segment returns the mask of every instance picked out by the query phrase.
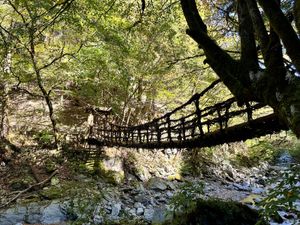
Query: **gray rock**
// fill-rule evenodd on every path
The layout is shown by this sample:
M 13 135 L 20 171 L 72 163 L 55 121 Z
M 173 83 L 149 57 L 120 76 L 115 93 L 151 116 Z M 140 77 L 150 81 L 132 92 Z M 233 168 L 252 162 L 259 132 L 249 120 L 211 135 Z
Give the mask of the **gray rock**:
M 149 222 L 152 221 L 153 216 L 154 212 L 154 209 L 152 208 L 146 208 L 144 211 L 144 216 L 145 220 Z
M 26 211 L 27 211 L 25 207 L 16 206 L 15 208 L 8 209 L 4 211 L 0 211 L 0 224 L 3 225 L 9 225 L 23 222 L 24 219 L 27 213 Z
M 166 221 L 166 210 L 163 208 L 156 208 L 154 211 L 152 218 L 152 223 L 155 224 L 160 224 Z
M 150 173 L 146 168 L 143 167 L 141 168 L 136 172 L 136 176 L 142 181 L 144 182 L 150 179 L 151 178 L 151 174 Z
M 166 183 L 163 179 L 159 178 L 151 178 L 148 183 L 148 188 L 150 189 L 163 191 L 167 189 L 167 187 Z
M 67 219 L 65 214 L 62 212 L 60 204 L 56 202 L 53 202 L 43 210 L 42 214 L 41 223 L 44 224 L 53 224 L 62 222 L 66 220 Z
M 137 208 L 136 213 L 138 216 L 142 215 L 144 213 L 144 209 L 142 208 Z
M 152 200 L 153 198 L 149 196 L 143 194 L 139 194 L 141 195 L 138 195 L 134 197 L 135 201 L 139 202 L 145 206 L 146 206 L 150 205 L 153 200 Z
M 140 183 L 138 189 L 139 192 L 145 192 L 145 189 L 142 183 Z
M 252 169 L 252 174 L 259 174 L 260 173 L 260 169 L 256 167 L 252 167 L 251 171 Z
M 95 225 L 102 224 L 104 221 L 103 217 L 100 215 L 95 215 L 93 219 L 93 221 Z
M 286 166 L 292 163 L 293 162 L 293 158 L 292 157 L 289 153 L 288 151 L 284 151 L 280 156 L 277 161 L 277 165 L 278 164 L 281 166 Z
M 244 191 L 251 191 L 251 188 L 247 185 L 242 185 L 235 183 L 233 183 L 233 187 L 237 189 L 237 190 Z
M 169 182 L 167 183 L 169 188 L 172 190 L 176 190 L 176 187 L 174 183 L 173 182 Z
M 105 200 L 109 203 L 113 201 L 114 200 L 114 196 L 111 196 L 113 195 L 109 192 L 106 192 L 106 190 L 103 194 L 103 196 L 104 200 Z
M 111 159 L 103 160 L 103 165 L 105 170 L 109 170 L 117 172 L 119 172 L 123 171 L 123 162 L 122 158 L 109 158 Z
M 27 215 L 26 222 L 32 224 L 36 224 L 41 223 L 41 219 L 42 213 L 44 210 L 46 206 L 42 205 L 40 205 L 37 203 L 32 203 L 27 206 Z
M 137 179 L 135 176 L 129 173 L 127 173 L 126 176 L 126 180 L 129 181 L 136 181 Z
M 112 208 L 111 213 L 111 217 L 114 217 L 112 218 L 117 217 L 118 217 L 119 214 L 121 209 L 121 203 L 117 203 L 113 205 Z
M 136 210 L 137 209 L 133 208 L 128 211 L 130 215 L 135 216 L 136 216 Z
M 254 187 L 256 188 L 252 188 L 252 193 L 257 194 L 261 194 L 265 192 L 266 191 L 262 188 Z
M 153 194 L 154 198 L 158 199 L 159 198 L 160 198 L 162 194 L 158 192 Z
M 235 175 L 232 168 L 230 167 L 228 167 L 228 169 L 227 167 L 225 171 L 226 173 L 230 178 L 235 179 Z
M 128 205 L 130 205 L 134 203 L 134 201 L 131 197 L 130 195 L 130 197 L 125 195 L 124 195 L 120 197 L 122 198 L 121 199 L 124 201 L 122 202 Z
M 163 197 L 162 197 L 158 199 L 158 202 L 163 203 L 167 203 L 167 199 Z
M 111 211 L 112 210 L 112 206 L 110 205 L 106 205 L 104 206 L 105 210 L 107 210 Z
M 110 214 L 111 214 L 112 211 L 111 208 L 109 208 L 105 207 L 105 213 Z
M 134 205 L 135 208 L 144 208 L 143 204 L 139 202 L 135 202 Z
M 168 192 L 167 190 L 166 195 L 168 198 L 172 198 L 174 196 L 173 192 L 169 191 Z

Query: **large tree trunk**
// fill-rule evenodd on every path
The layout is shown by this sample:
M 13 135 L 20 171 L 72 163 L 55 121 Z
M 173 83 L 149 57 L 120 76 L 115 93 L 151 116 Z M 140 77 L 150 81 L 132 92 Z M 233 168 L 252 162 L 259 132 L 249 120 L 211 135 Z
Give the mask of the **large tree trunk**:
M 283 56 L 281 42 L 283 43 L 288 54 L 292 60 L 294 66 L 300 71 L 300 42 L 295 32 L 282 12 L 277 1 L 265 0 L 258 0 L 265 12 L 270 22 L 270 31 L 268 35 L 267 30 L 255 0 L 239 0 L 237 10 L 239 18 L 239 34 L 241 42 L 241 59 L 237 61 L 232 58 L 222 49 L 217 44 L 209 35 L 205 25 L 198 11 L 195 0 L 181 0 L 181 4 L 183 12 L 189 27 L 186 33 L 193 38 L 203 50 L 206 56 L 206 61 L 241 104 L 252 100 L 264 103 L 272 107 L 284 124 L 289 126 L 296 135 L 300 138 L 300 79 L 285 68 L 283 61 Z M 255 50 L 254 30 L 261 46 L 262 52 L 266 68 L 262 69 L 257 66 L 258 57 Z M 300 0 L 296 0 L 299 5 Z

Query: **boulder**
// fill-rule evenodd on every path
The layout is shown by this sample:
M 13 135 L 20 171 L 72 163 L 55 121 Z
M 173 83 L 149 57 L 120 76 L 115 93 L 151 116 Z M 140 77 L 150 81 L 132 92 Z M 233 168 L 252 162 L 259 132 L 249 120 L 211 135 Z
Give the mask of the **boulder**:
M 153 208 L 146 208 L 144 211 L 144 217 L 146 221 L 151 222 L 153 217 L 154 212 L 155 212 Z
M 121 210 L 121 203 L 116 203 L 112 205 L 111 214 L 110 216 L 114 219 L 118 217 Z
M 62 222 L 66 220 L 67 218 L 66 216 L 61 209 L 61 207 L 59 203 L 57 202 L 53 202 L 43 210 L 42 214 L 41 223 L 44 224 L 53 224 Z
M 167 184 L 163 179 L 159 178 L 155 177 L 157 178 L 151 178 L 148 182 L 148 187 L 149 189 L 163 191 L 167 189 L 168 188 Z

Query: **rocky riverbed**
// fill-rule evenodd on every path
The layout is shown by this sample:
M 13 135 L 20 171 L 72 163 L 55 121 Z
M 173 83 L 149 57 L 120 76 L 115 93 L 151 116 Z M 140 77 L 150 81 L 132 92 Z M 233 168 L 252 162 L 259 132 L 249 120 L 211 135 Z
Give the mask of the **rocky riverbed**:
M 39 196 L 43 197 L 42 201 L 35 201 L 35 194 L 28 199 L 6 209 L 0 211 L 0 225 L 31 224 L 105 224 L 109 221 L 113 224 L 120 224 L 129 222 L 133 224 L 160 224 L 172 217 L 174 206 L 174 197 L 183 190 L 187 186 L 193 190 L 190 197 L 203 199 L 214 198 L 237 201 L 246 204 L 250 207 L 257 209 L 256 203 L 261 199 L 281 181 L 280 174 L 284 174 L 284 172 L 292 162 L 290 155 L 285 152 L 279 157 L 276 166 L 271 166 L 266 163 L 261 164 L 257 167 L 236 169 L 231 164 L 226 161 L 212 167 L 211 173 L 201 177 L 192 177 L 188 176 L 182 177 L 178 174 L 170 175 L 166 174 L 165 178 L 150 176 L 149 170 L 144 174 L 149 174 L 149 179 L 143 181 L 137 178 L 137 174 L 127 174 L 124 181 L 116 185 L 111 184 L 102 179 L 98 179 L 82 174 L 77 174 L 72 181 L 61 183 L 55 179 L 52 179 L 52 185 L 39 192 Z M 279 215 L 282 220 L 271 221 L 272 225 L 282 224 L 287 225 L 300 224 L 296 214 L 283 211 L 279 211 Z M 105 165 L 111 166 L 112 170 L 119 170 L 121 166 L 112 165 L 109 158 Z M 297 199 L 295 207 L 300 211 L 300 201 Z M 269 180 L 277 177 L 277 181 L 269 184 Z

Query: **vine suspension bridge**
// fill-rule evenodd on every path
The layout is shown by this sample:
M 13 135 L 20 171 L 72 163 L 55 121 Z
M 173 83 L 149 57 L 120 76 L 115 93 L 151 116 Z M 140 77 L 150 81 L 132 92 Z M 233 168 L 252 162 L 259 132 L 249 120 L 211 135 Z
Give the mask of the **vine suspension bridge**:
M 92 110 L 93 114 L 93 125 L 90 127 L 89 136 L 87 140 L 90 145 L 105 146 L 113 146 L 154 149 L 157 148 L 186 148 L 207 147 L 230 142 L 240 141 L 273 133 L 289 129 L 281 123 L 273 110 L 260 103 L 250 102 L 246 104 L 242 107 L 238 107 L 237 102 L 234 97 L 227 100 L 217 103 L 211 106 L 201 108 L 201 101 L 204 95 L 215 87 L 219 82 L 219 80 L 214 82 L 201 93 L 193 95 L 189 101 L 166 114 L 147 123 L 133 126 L 121 126 L 110 122 L 108 113 L 99 113 L 95 110 Z

